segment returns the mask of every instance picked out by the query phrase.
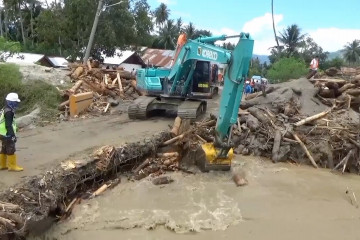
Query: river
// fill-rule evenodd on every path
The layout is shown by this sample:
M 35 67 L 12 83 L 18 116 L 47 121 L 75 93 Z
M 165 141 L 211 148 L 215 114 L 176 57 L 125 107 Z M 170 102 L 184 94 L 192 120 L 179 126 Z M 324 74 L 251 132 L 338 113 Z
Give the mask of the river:
M 273 164 L 269 161 L 254 157 L 237 156 L 233 164 L 232 172 L 211 172 L 192 175 L 183 173 L 173 173 L 169 174 L 175 181 L 169 185 L 155 186 L 148 179 L 132 182 L 122 178 L 122 183 L 97 198 L 85 201 L 75 207 L 72 216 L 64 222 L 57 224 L 42 236 L 31 239 L 67 240 L 74 239 L 80 240 L 119 239 L 137 240 L 194 239 L 204 240 L 215 239 L 260 239 L 294 240 L 313 239 L 360 239 L 360 209 L 349 200 L 353 192 L 360 197 L 360 177 L 356 175 L 331 173 L 327 170 L 285 163 Z M 232 173 L 240 171 L 245 174 L 249 185 L 237 188 L 231 179 Z

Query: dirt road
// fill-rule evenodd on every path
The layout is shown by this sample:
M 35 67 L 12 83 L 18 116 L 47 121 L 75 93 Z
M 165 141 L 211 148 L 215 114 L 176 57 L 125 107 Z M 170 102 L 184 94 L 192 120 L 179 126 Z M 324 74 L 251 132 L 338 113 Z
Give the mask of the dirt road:
M 299 167 L 287 164 L 272 164 L 269 160 L 263 161 L 254 157 L 242 157 L 238 156 L 233 167 L 234 171 L 242 170 L 246 172 L 250 185 L 243 187 L 236 187 L 232 181 L 230 172 L 220 172 L 191 175 L 178 173 L 170 175 L 176 180 L 172 184 L 164 186 L 155 186 L 147 179 L 137 182 L 128 182 L 124 179 L 118 187 L 108 191 L 98 198 L 83 202 L 76 207 L 70 219 L 65 222 L 56 225 L 43 236 L 34 239 L 90 240 L 101 239 L 129 239 L 133 240 L 142 239 L 253 239 L 277 239 L 281 240 L 296 239 L 359 239 L 360 209 L 352 205 L 345 192 L 347 188 L 352 189 L 359 197 L 360 193 L 360 176 L 350 175 L 340 176 L 323 169 L 316 169 L 304 166 Z
M 18 134 L 17 152 L 19 165 L 23 166 L 25 171 L 17 173 L 5 171 L 1 171 L 0 191 L 18 182 L 24 177 L 36 175 L 62 161 L 71 158 L 81 157 L 81 155 L 91 153 L 93 148 L 105 145 L 118 145 L 139 140 L 165 129 L 167 129 L 169 124 L 172 124 L 173 120 L 157 118 L 155 120 L 141 121 L 129 121 L 127 114 L 116 115 L 93 118 L 93 119 L 78 120 L 71 122 L 63 122 L 54 126 L 40 127 L 22 132 Z

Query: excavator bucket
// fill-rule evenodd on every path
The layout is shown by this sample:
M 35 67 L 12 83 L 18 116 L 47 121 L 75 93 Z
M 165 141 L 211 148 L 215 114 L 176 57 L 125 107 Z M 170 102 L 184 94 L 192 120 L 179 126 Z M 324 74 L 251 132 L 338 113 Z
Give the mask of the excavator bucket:
M 226 158 L 219 158 L 219 150 L 215 148 L 213 144 L 211 143 L 205 143 L 198 147 L 196 151 L 196 164 L 202 172 L 207 172 L 211 170 L 220 171 L 229 171 L 231 167 L 231 163 L 234 156 L 233 149 L 231 148 L 228 153 Z

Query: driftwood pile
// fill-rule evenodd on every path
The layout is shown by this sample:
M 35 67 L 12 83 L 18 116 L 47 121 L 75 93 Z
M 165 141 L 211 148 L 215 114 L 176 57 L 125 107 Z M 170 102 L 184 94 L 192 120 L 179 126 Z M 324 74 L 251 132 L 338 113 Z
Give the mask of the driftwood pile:
M 77 64 L 70 65 L 71 72 L 69 74 L 74 84 L 71 88 L 60 92 L 64 100 L 58 107 L 59 110 L 67 112 L 69 104 L 69 96 L 75 94 L 87 92 L 93 92 L 94 98 L 94 103 L 88 108 L 92 112 L 104 113 L 108 111 L 110 107 L 115 106 L 124 101 L 132 101 L 142 95 L 142 92 L 136 88 L 136 84 L 135 75 L 123 70 L 122 68 L 114 69 L 105 69 L 96 61 L 89 61 L 87 65 Z
M 337 103 L 343 105 L 347 108 L 359 109 L 360 105 L 360 68 L 348 68 L 344 67 L 339 69 L 333 67 L 326 70 L 324 75 L 316 75 L 312 81 L 315 85 L 319 89 L 318 96 L 325 105 L 331 106 L 333 102 L 328 99 L 336 99 Z
M 0 216 L 0 239 L 24 239 L 29 233 L 34 234 L 41 234 L 53 223 L 64 219 L 71 214 L 73 207 L 84 199 L 95 197 L 103 192 L 107 189 L 113 187 L 120 182 L 119 175 L 134 169 L 146 159 L 156 155 L 161 144 L 171 138 L 170 132 L 162 132 L 152 137 L 140 142 L 126 144 L 117 148 L 110 146 L 103 147 L 94 153 L 89 159 L 74 161 L 66 161 L 43 174 L 26 179 L 20 183 L 0 194 L 0 203 L 1 207 Z

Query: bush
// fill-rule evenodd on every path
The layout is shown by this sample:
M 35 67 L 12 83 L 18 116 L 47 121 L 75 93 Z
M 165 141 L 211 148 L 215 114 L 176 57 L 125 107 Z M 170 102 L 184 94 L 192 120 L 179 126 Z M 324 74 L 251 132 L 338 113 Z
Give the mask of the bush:
M 18 93 L 21 100 L 20 106 L 17 113 L 24 114 L 31 112 L 35 107 L 39 106 L 41 109 L 41 113 L 42 117 L 51 118 L 55 117 L 57 113 L 57 107 L 61 100 L 60 96 L 57 89 L 53 86 L 41 81 L 34 81 L 23 84 L 21 80 L 21 74 L 18 67 L 14 64 L 0 64 L 0 106 L 3 107 L 6 95 L 10 92 L 14 92 Z
M 343 59 L 339 57 L 337 57 L 329 61 L 327 61 L 323 64 L 322 68 L 325 70 L 331 67 L 335 67 L 335 68 L 339 69 L 343 66 L 344 66 L 345 63 Z
M 283 82 L 292 79 L 296 79 L 301 77 L 305 75 L 308 71 L 307 67 L 304 61 L 303 60 L 292 57 L 288 58 L 282 58 L 277 61 L 273 64 L 272 65 L 267 73 L 267 77 L 273 81 L 271 82 Z

